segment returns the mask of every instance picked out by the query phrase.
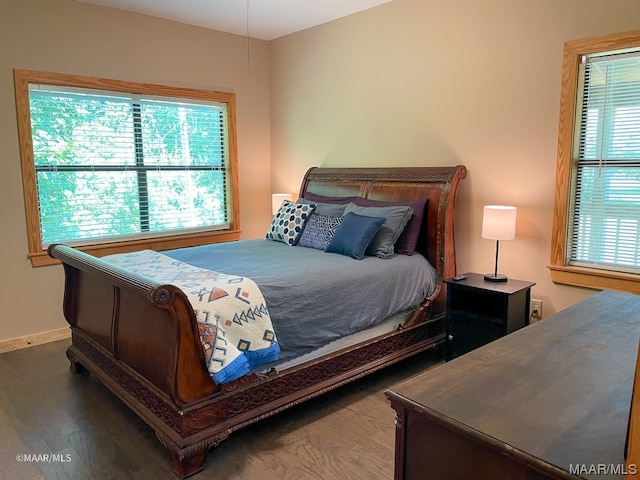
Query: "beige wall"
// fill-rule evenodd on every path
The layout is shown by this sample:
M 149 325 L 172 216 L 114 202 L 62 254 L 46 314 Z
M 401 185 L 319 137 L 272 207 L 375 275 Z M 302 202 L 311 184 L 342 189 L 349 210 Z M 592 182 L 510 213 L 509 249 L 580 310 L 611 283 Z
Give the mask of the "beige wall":
M 456 224 L 458 271 L 492 272 L 496 242 L 480 238 L 483 205 L 504 204 L 518 206 L 517 239 L 501 243 L 499 271 L 511 277 L 536 282 L 532 296 L 542 299 L 544 317 L 591 295 L 594 291 L 552 284 L 547 267 L 550 249 L 563 42 L 570 40 L 640 28 L 640 3 L 632 0 L 396 0 L 376 8 L 271 42 L 271 134 L 273 187 L 277 190 L 292 190 L 308 166 L 360 166 L 466 164 L 470 173 L 461 186 Z
M 517 239 L 501 244 L 500 271 L 512 277 L 538 282 L 532 293 L 543 300 L 545 316 L 589 296 L 593 291 L 552 284 L 546 267 L 549 257 L 562 49 L 563 41 L 639 28 L 640 4 L 635 0 L 397 0 L 374 9 L 270 42 L 252 40 L 249 72 L 245 38 L 69 0 L 0 0 L 0 203 L 3 222 L 0 262 L 3 269 L 1 289 L 0 341 L 66 327 L 61 312 L 63 278 L 60 266 L 33 269 L 26 257 L 27 250 L 13 93 L 13 68 L 41 70 L 237 92 L 242 224 L 244 239 L 262 236 L 270 217 L 268 194 L 272 191 L 297 191 L 301 176 L 309 166 L 357 166 L 466 164 L 470 171 L 460 190 L 457 224 L 458 270 L 486 272 L 493 268 L 494 242 L 480 238 L 482 206 L 491 203 L 513 204 L 519 208 Z
M 66 327 L 61 310 L 63 279 L 61 266 L 33 268 L 26 257 L 27 248 L 12 75 L 13 68 L 39 70 L 233 92 L 237 93 L 237 110 L 241 219 L 244 239 L 263 235 L 270 212 L 269 68 L 268 43 L 256 40 L 251 41 L 251 70 L 247 63 L 247 42 L 244 37 L 216 32 L 159 19 L 67 0 L 0 0 L 0 201 L 2 217 L 0 264 L 2 269 L 1 286 L 0 341 Z

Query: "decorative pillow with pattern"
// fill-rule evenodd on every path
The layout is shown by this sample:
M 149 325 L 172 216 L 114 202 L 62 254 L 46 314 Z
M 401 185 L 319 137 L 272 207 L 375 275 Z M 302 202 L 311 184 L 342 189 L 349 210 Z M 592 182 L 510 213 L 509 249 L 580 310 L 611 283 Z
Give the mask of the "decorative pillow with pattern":
M 308 220 L 315 209 L 316 204 L 300 204 L 294 203 L 288 200 L 285 200 L 277 213 L 273 218 L 270 229 L 268 230 L 265 239 L 282 242 L 290 246 L 296 245 L 303 231 Z
M 314 213 L 309 219 L 299 239 L 298 244 L 300 246 L 312 248 L 321 250 L 325 250 L 330 241 L 333 237 L 337 228 L 341 223 L 344 217 L 338 216 L 321 215 Z

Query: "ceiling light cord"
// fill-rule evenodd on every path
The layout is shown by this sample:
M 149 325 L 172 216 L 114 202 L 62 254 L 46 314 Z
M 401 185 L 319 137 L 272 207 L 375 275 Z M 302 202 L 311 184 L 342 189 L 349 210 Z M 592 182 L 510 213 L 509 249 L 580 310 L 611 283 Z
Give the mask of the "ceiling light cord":
M 247 49 L 247 60 L 248 70 L 251 75 L 251 59 L 250 40 L 250 36 L 249 13 L 249 6 L 250 8 L 249 1 L 251 0 L 246 0 L 246 27 Z

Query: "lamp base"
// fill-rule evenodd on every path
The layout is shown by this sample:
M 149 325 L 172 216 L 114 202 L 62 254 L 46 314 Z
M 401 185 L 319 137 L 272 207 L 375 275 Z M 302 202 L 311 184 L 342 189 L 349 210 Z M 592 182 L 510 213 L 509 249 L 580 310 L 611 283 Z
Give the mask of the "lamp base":
M 492 273 L 488 273 L 484 275 L 484 279 L 485 281 L 496 282 L 505 282 L 508 280 L 507 276 L 500 274 Z

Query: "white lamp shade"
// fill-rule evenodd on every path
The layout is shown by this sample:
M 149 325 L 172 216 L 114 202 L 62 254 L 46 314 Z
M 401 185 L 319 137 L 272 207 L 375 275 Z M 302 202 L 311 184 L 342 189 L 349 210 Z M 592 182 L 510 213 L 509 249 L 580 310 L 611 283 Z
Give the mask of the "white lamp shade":
M 482 237 L 487 239 L 498 240 L 510 240 L 515 238 L 516 220 L 517 207 L 509 206 L 488 205 L 484 207 L 482 231 Z
M 272 196 L 272 214 L 275 215 L 279 210 L 284 200 L 292 200 L 292 194 L 286 193 L 273 193 Z

